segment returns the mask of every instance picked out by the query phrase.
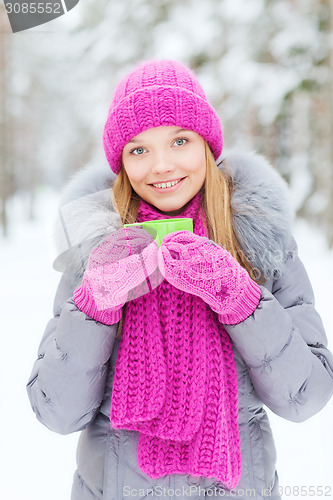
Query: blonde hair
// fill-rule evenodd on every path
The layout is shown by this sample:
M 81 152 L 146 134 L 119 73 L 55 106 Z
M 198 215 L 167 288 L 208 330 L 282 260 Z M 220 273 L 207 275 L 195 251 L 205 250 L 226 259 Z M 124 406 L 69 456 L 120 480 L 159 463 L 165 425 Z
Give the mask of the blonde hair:
M 258 269 L 253 266 L 246 257 L 237 239 L 233 225 L 231 202 L 231 198 L 234 187 L 230 168 L 225 159 L 223 162 L 225 167 L 223 171 L 217 166 L 210 148 L 205 142 L 206 164 L 206 175 L 204 183 L 202 187 L 202 205 L 206 218 L 207 236 L 212 240 L 230 252 L 230 253 L 239 263 L 243 267 L 248 271 L 252 279 L 261 285 L 264 281 L 260 277 L 260 273 Z M 114 207 L 119 214 L 123 224 L 132 223 L 136 222 L 136 218 L 140 200 L 140 198 L 133 189 L 131 185 L 125 169 L 122 167 L 120 172 L 112 186 L 112 198 Z M 121 320 L 117 336 L 120 333 L 122 321 Z

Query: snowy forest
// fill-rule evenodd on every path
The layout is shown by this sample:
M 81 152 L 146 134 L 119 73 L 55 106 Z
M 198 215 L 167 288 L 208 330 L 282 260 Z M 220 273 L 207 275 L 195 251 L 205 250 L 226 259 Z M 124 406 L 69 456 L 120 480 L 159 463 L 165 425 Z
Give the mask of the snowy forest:
M 217 110 L 223 124 L 224 150 L 255 151 L 265 156 L 288 182 L 295 214 L 294 235 L 314 290 L 317 308 L 326 329 L 329 349 L 333 350 L 332 284 L 333 262 L 333 0 L 81 0 L 70 12 L 48 23 L 17 33 L 12 32 L 4 6 L 0 1 L 0 290 L 2 353 L 0 368 L 0 424 L 3 431 L 0 449 L 0 498 L 15 500 L 55 500 L 70 498 L 78 433 L 63 436 L 52 432 L 38 422 L 27 397 L 26 385 L 45 326 L 52 316 L 52 304 L 60 276 L 52 267 L 45 228 L 50 225 L 48 217 L 58 206 L 61 190 L 74 172 L 87 165 L 108 164 L 103 151 L 102 134 L 113 90 L 118 81 L 141 60 L 159 58 L 175 59 L 183 62 L 195 71 L 211 103 Z M 313 487 L 333 493 L 333 397 L 324 409 L 308 421 L 296 424 L 279 417 L 267 409 L 277 448 L 277 466 L 284 500 L 301 496 L 306 500 L 313 498 Z M 300 493 L 303 486 L 307 494 Z
M 25 32 L 12 35 L 3 5 L 1 5 L 0 56 L 1 79 L 0 162 L 1 224 L 4 235 L 10 231 L 10 200 L 14 195 L 25 194 L 27 217 L 34 217 L 34 199 L 43 185 L 50 185 L 60 189 L 72 172 L 87 164 L 106 161 L 103 155 L 101 136 L 112 91 L 118 80 L 140 60 L 151 58 L 173 58 L 184 62 L 195 70 L 211 102 L 217 109 L 223 124 L 226 149 L 254 150 L 265 155 L 282 174 L 290 186 L 296 214 L 322 228 L 330 248 L 333 247 L 333 144 L 333 51 L 333 0 L 206 0 L 202 2 L 191 0 L 128 0 L 120 2 L 107 0 L 85 0 L 64 17 Z

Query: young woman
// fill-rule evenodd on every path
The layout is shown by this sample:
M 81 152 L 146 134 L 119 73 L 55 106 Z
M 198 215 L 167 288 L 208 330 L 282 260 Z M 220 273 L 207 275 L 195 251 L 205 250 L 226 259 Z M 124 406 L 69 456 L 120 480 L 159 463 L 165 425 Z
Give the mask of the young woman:
M 214 496 L 280 499 L 274 444 L 264 405 L 282 417 L 295 422 L 304 421 L 322 409 L 333 393 L 333 361 L 320 317 L 314 307 L 313 292 L 291 232 L 292 219 L 286 184 L 279 175 L 261 156 L 232 154 L 216 164 L 222 150 L 221 123 L 193 73 L 179 62 L 163 60 L 142 63 L 120 82 L 114 93 L 104 131 L 104 149 L 113 174 L 104 168 L 90 168 L 78 173 L 65 190 L 61 206 L 57 239 L 60 255 L 55 265 L 64 272 L 55 298 L 54 317 L 47 326 L 28 385 L 29 398 L 38 419 L 51 430 L 64 434 L 81 430 L 71 500 L 145 498 L 149 495 L 170 498 Z M 184 229 L 167 234 L 159 247 L 152 236 L 139 226 L 123 228 L 123 224 L 173 218 L 193 218 L 193 232 Z

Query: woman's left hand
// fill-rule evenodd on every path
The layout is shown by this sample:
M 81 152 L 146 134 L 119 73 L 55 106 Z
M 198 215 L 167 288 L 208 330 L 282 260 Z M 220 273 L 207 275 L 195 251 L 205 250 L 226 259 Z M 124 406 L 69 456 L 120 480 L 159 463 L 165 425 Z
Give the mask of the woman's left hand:
M 248 317 L 256 308 L 260 300 L 261 290 L 258 284 L 253 281 L 247 272 L 228 251 L 206 237 L 202 237 L 188 231 L 177 231 L 169 234 L 163 238 L 161 246 L 158 252 L 158 264 L 161 272 L 167 281 L 177 288 L 200 297 L 218 314 L 221 322 L 227 324 L 236 324 Z

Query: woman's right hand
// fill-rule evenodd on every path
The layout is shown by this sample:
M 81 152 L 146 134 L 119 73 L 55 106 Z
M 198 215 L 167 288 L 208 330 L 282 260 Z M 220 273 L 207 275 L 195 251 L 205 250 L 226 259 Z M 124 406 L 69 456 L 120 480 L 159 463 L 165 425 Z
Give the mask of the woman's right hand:
M 122 306 L 128 301 L 143 295 L 155 288 L 164 280 L 158 269 L 158 246 L 152 236 L 140 226 L 123 228 L 108 236 L 97 246 L 91 252 L 86 270 L 84 274 L 81 286 L 74 293 L 74 301 L 78 308 L 89 316 L 103 323 L 120 319 Z M 148 279 L 154 272 L 154 280 Z

